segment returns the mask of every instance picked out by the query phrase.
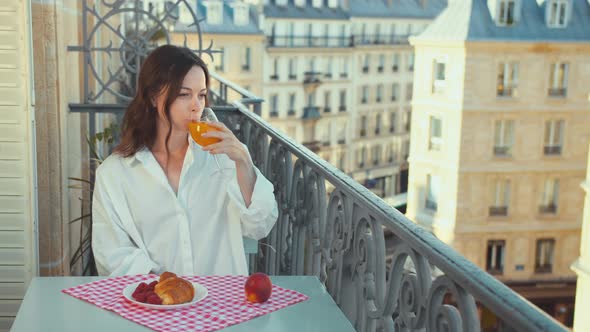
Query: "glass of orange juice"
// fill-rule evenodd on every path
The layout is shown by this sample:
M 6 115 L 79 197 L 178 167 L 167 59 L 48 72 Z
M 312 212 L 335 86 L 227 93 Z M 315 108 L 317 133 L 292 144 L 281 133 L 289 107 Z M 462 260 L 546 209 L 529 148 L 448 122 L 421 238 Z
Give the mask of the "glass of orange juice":
M 201 146 L 206 146 L 222 141 L 218 138 L 212 137 L 203 137 L 202 134 L 211 131 L 219 131 L 219 129 L 210 125 L 210 122 L 218 122 L 217 118 L 213 112 L 210 108 L 204 108 L 200 121 L 196 121 L 191 118 L 191 120 L 188 125 L 189 132 L 194 141 Z

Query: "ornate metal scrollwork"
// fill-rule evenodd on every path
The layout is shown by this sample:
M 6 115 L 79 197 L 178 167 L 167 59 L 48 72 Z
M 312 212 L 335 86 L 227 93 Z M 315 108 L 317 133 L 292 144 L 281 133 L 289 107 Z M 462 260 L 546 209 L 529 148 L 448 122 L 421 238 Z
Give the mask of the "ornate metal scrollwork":
M 202 33 L 199 23 L 204 19 L 199 19 L 193 7 L 195 2 L 184 0 L 168 1 L 161 12 L 157 12 L 152 5 L 145 10 L 138 0 L 130 0 L 98 1 L 83 0 L 82 9 L 82 45 L 76 46 L 69 46 L 67 50 L 82 52 L 84 57 L 84 65 L 83 100 L 85 104 L 97 103 L 104 96 L 114 97 L 120 104 L 130 101 L 135 93 L 135 79 L 139 72 L 140 66 L 147 55 L 160 44 L 170 44 L 171 40 L 169 31 L 178 19 L 177 13 L 181 10 L 189 14 L 192 18 L 192 23 L 186 27 L 194 29 L 194 34 L 199 35 L 195 46 L 188 45 L 188 39 L 185 32 L 184 37 L 184 46 L 190 48 L 200 56 L 208 55 L 213 61 L 214 54 L 222 51 L 212 49 L 212 42 L 205 48 L 202 41 Z M 115 56 L 119 61 L 111 61 Z

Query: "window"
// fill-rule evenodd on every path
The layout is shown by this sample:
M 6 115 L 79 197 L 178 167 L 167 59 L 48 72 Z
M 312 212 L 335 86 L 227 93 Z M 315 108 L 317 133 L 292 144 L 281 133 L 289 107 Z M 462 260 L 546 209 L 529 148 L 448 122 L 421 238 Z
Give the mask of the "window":
M 291 116 L 295 114 L 295 103 L 296 97 L 295 93 L 291 93 L 290 95 L 289 93 L 289 104 L 288 115 Z
M 366 154 L 366 147 L 363 146 L 360 150 L 357 150 L 357 161 L 359 168 L 363 168 L 365 166 Z
M 381 41 L 381 31 L 380 33 L 381 28 L 380 24 L 376 24 L 375 29 L 375 43 L 379 44 Z
M 238 26 L 240 26 L 247 25 L 249 22 L 248 8 L 248 4 L 242 3 L 235 3 L 233 4 L 234 14 L 234 23 Z
M 376 135 L 380 134 L 381 125 L 382 121 L 382 116 L 381 114 L 377 114 L 376 116 L 375 127 L 375 133 Z
M 368 54 L 366 54 L 364 58 L 364 64 L 362 69 L 363 73 L 368 73 L 369 71 L 370 59 L 370 55 Z
M 399 71 L 400 61 L 400 55 L 396 53 L 396 54 L 393 55 L 392 70 L 393 72 L 397 72 Z
M 382 101 L 383 90 L 383 86 L 384 85 L 380 84 L 378 86 L 377 84 L 376 97 L 376 102 L 379 103 Z
M 550 68 L 550 72 L 549 85 L 548 95 L 552 97 L 565 97 L 567 92 L 568 71 L 569 67 L 569 63 L 553 63 Z
M 296 71 L 296 59 L 292 59 L 289 59 L 289 80 L 296 80 L 297 76 Z
M 313 73 L 315 73 L 315 61 L 316 61 L 315 57 L 311 57 L 309 60 L 308 65 L 308 72 Z
M 547 5 L 547 10 L 549 10 L 548 17 L 548 26 L 558 28 L 567 26 L 566 23 L 568 0 L 551 0 Z
M 551 120 L 546 122 L 545 126 L 544 143 L 544 155 L 561 155 L 562 151 L 563 140 L 564 124 L 564 120 Z
M 426 194 L 425 209 L 435 212 L 437 211 L 437 199 L 439 191 L 439 183 L 440 185 L 439 177 L 428 174 L 427 177 L 426 190 Z
M 359 132 L 360 137 L 362 137 L 366 136 L 367 128 L 367 117 L 366 115 L 362 115 L 361 117 L 361 121 L 360 134 Z
M 505 251 L 505 240 L 488 240 L 487 245 L 486 270 L 489 274 L 502 274 L 503 272 L 504 261 Z
M 411 101 L 413 97 L 413 84 L 411 83 L 407 83 L 406 86 L 406 101 Z
M 327 123 L 325 127 L 320 127 L 320 131 L 322 134 L 322 145 L 327 146 L 331 145 L 330 144 L 331 132 L 331 128 L 330 123 Z
M 339 111 L 342 112 L 346 111 L 346 90 L 341 90 L 339 96 Z
M 390 125 L 389 129 L 390 133 L 394 133 L 395 132 L 396 122 L 397 113 L 395 111 L 390 113 Z
M 381 73 L 384 71 L 385 63 L 385 55 L 381 54 L 379 57 L 379 61 L 378 72 Z
M 246 47 L 244 51 L 244 56 L 243 60 L 242 69 L 244 71 L 250 71 L 251 67 L 251 49 L 250 47 Z
M 391 101 L 397 101 L 399 98 L 399 85 L 398 83 L 394 83 L 392 84 Z
M 339 151 L 338 165 L 339 169 L 344 171 L 345 153 L 344 151 L 340 152 Z
M 409 132 L 411 128 L 411 111 L 405 111 L 403 114 L 403 120 L 404 126 L 407 132 Z
M 446 75 L 445 70 L 445 63 L 437 60 L 435 60 L 433 66 L 433 73 L 432 92 L 435 93 L 439 93 L 444 91 Z
M 409 53 L 407 58 L 408 60 L 408 71 L 412 72 L 414 69 L 414 55 L 413 53 Z
M 398 150 L 396 145 L 394 144 L 390 144 L 390 147 L 388 161 L 390 163 L 395 162 L 393 161 L 397 160 L 397 156 Z
M 270 98 L 270 116 L 273 117 L 277 117 L 278 115 L 278 96 L 277 94 L 273 94 Z
M 346 122 L 342 123 L 341 124 L 339 127 L 338 140 L 338 144 L 345 144 L 346 134 Z
M 553 260 L 555 243 L 555 239 L 539 239 L 536 243 L 535 271 L 535 273 L 551 273 L 552 271 Z
M 512 155 L 512 147 L 514 143 L 514 120 L 499 120 L 495 122 L 494 145 L 494 155 L 496 156 L 507 157 Z
M 381 146 L 379 145 L 377 145 L 373 147 L 372 155 L 373 165 L 375 166 L 379 164 L 381 157 Z
M 331 112 L 331 106 L 330 108 L 331 102 L 331 92 L 329 91 L 325 91 L 324 94 L 324 112 L 329 113 L 327 112 Z
M 339 46 L 343 47 L 347 45 L 346 30 L 346 25 L 342 24 L 340 30 L 340 41 Z
M 515 23 L 515 0 L 500 0 L 497 20 L 497 24 L 504 26 L 509 26 Z
M 539 209 L 539 213 L 544 214 L 554 214 L 557 212 L 558 202 L 559 184 L 559 180 L 554 178 L 549 178 L 544 181 L 542 196 L 541 199 L 541 203 Z
M 368 102 L 369 94 L 369 89 L 366 85 L 362 87 L 362 93 L 361 102 L 362 104 L 366 104 Z
M 442 143 L 442 121 L 439 117 L 430 116 L 429 143 L 429 150 L 441 151 Z
M 503 179 L 499 179 L 494 182 L 492 189 L 492 203 L 489 209 L 489 216 L 508 216 L 508 211 L 510 199 L 510 180 Z
M 366 28 L 366 24 L 363 23 L 361 27 L 361 40 L 363 44 L 366 43 L 367 43 Z
M 219 72 L 223 72 L 224 71 L 225 63 L 225 53 L 227 52 L 224 47 L 221 47 L 220 50 L 219 56 L 217 57 L 218 59 L 217 63 L 215 66 L 215 71 Z
M 218 1 L 212 1 L 207 4 L 207 23 L 213 25 L 217 25 L 222 23 L 222 8 L 223 4 L 221 1 L 217 2 Z
M 271 80 L 278 80 L 278 72 L 279 64 L 278 66 L 279 60 L 278 58 L 274 58 L 273 61 L 273 73 L 270 77 Z
M 348 60 L 345 58 L 343 58 L 341 64 L 342 64 L 340 76 L 342 78 L 346 78 L 348 75 Z
M 307 106 L 310 107 L 314 107 L 316 103 L 316 96 L 315 92 L 311 92 L 313 93 L 308 93 L 306 97 L 307 101 Z
M 332 58 L 328 58 L 326 62 L 326 68 L 325 77 L 327 78 L 331 78 L 332 76 Z
M 497 93 L 497 96 L 504 97 L 514 97 L 517 95 L 518 73 L 518 62 L 512 62 L 510 63 L 500 63 L 498 67 Z

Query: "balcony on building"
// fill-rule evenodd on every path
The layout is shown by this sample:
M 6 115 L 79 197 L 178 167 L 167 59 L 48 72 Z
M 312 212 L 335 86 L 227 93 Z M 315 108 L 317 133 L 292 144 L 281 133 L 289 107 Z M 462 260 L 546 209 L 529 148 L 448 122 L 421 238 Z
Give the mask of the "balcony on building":
M 266 40 L 268 48 L 346 48 L 354 46 L 351 36 L 334 36 L 330 35 L 326 36 L 320 36 L 312 35 L 314 36 L 288 35 L 269 35 Z
M 386 34 L 380 35 L 374 35 L 376 34 L 368 35 L 362 35 L 354 35 L 352 39 L 352 43 L 354 46 L 373 45 L 402 45 L 409 44 L 409 35 Z

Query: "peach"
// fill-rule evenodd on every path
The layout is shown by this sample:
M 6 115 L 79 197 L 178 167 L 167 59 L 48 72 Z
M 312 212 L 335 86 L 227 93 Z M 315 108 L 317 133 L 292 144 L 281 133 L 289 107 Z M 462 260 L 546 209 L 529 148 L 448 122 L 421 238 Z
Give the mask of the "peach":
M 245 284 L 245 290 L 246 298 L 249 302 L 254 303 L 262 303 L 267 301 L 271 295 L 272 291 L 272 284 L 269 276 L 263 273 L 255 273 L 249 276 Z

